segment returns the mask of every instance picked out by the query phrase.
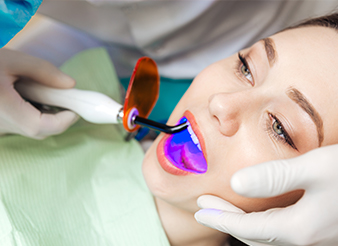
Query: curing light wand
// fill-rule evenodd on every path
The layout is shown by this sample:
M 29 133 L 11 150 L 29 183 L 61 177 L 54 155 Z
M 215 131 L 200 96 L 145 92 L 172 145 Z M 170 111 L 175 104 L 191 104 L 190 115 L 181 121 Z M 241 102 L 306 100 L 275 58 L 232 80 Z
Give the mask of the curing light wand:
M 129 133 L 137 130 L 140 125 L 151 129 L 169 134 L 177 133 L 187 128 L 186 122 L 175 126 L 170 126 L 139 116 L 139 110 L 134 107 L 131 108 L 125 112 L 125 107 L 103 94 L 97 92 L 74 89 L 57 89 L 48 87 L 35 83 L 26 81 L 28 82 L 19 82 L 15 84 L 16 90 L 27 100 L 40 104 L 58 107 L 71 110 L 75 112 L 88 122 L 99 124 L 119 123 L 123 123 L 124 127 Z
M 173 126 L 168 126 L 168 125 L 157 122 L 147 119 L 137 116 L 136 116 L 133 121 L 134 123 L 151 129 L 169 134 L 171 134 L 179 132 L 187 128 L 188 126 L 185 122 L 179 125 Z
M 153 130 L 163 132 L 169 134 L 173 134 L 181 131 L 187 128 L 188 126 L 186 122 L 183 123 L 178 125 L 172 126 L 171 126 L 161 123 L 145 118 L 139 116 L 139 111 L 135 108 L 131 108 L 133 109 L 129 111 L 129 114 L 124 117 L 124 115 L 123 108 L 121 108 L 118 114 L 118 121 L 127 125 L 124 127 L 130 131 L 133 131 L 137 126 L 135 125 L 137 125 L 149 128 Z
M 74 89 L 59 89 L 47 87 L 40 84 L 35 83 L 31 81 L 19 82 L 15 84 L 15 88 L 22 97 L 32 102 L 50 106 L 54 106 L 72 110 L 86 120 L 92 123 L 102 124 L 117 123 L 122 123 L 126 131 L 130 132 L 134 132 L 141 126 L 169 134 L 177 133 L 187 128 L 186 122 L 175 126 L 170 126 L 147 119 L 157 100 L 159 95 L 159 76 L 156 64 L 150 57 L 142 57 L 137 62 L 133 71 L 126 94 L 123 106 L 109 97 L 99 92 Z

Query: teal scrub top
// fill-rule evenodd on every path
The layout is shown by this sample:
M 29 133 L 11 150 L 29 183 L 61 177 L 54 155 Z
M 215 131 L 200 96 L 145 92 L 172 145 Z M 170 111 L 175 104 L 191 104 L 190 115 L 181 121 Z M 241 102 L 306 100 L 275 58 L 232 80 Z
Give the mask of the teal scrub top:
M 159 98 L 156 104 L 149 117 L 149 119 L 165 123 L 167 120 L 182 96 L 189 87 L 193 80 L 194 79 L 173 79 L 164 77 L 160 77 L 160 87 Z M 124 88 L 127 89 L 129 82 L 129 78 L 122 78 L 120 80 Z
M 0 3 L 0 28 L 1 32 L 0 37 L 0 49 L 7 44 L 27 23 L 36 12 L 43 0 L 2 0 Z

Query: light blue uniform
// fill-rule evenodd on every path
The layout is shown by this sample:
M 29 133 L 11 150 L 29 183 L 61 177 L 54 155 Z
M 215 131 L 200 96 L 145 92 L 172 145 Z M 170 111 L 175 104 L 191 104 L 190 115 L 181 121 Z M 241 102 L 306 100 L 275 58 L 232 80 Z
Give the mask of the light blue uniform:
M 36 12 L 42 1 L 43 0 L 0 0 L 0 27 L 1 31 L 0 40 L 0 48 L 4 46 L 22 29 Z

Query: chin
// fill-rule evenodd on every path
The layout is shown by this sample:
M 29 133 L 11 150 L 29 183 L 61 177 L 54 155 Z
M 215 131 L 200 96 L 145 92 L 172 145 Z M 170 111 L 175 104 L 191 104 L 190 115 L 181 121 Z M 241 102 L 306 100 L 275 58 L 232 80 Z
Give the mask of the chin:
M 163 183 L 163 179 L 161 178 L 163 175 L 162 170 L 159 169 L 159 166 L 156 154 L 156 149 L 158 144 L 160 140 L 163 136 L 159 135 L 147 151 L 143 160 L 142 166 L 142 170 L 145 181 L 149 189 L 153 195 L 157 197 L 166 192 L 166 190 Z
M 193 192 L 189 189 L 184 189 L 190 182 L 189 177 L 187 181 L 187 176 L 177 176 L 169 173 L 164 170 L 159 163 L 157 155 L 157 148 L 159 143 L 164 136 L 164 134 L 160 134 L 146 153 L 142 165 L 142 170 L 145 181 L 149 189 L 153 196 L 160 199 L 165 202 L 174 206 L 188 211 L 193 213 L 198 210 L 197 201 L 197 196 L 192 195 Z

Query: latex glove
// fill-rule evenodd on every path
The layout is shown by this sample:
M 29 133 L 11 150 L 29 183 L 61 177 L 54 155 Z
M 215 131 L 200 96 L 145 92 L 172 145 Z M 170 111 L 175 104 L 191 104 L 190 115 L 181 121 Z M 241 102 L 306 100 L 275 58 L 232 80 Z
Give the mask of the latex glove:
M 0 134 L 13 133 L 18 134 L 37 139 L 42 139 L 47 136 L 61 133 L 65 130 L 78 119 L 77 115 L 70 111 L 63 111 L 56 114 L 43 114 L 29 103 L 23 100 L 12 85 L 20 78 L 27 78 L 48 86 L 58 88 L 71 88 L 75 85 L 75 81 L 67 75 L 63 73 L 57 68 L 48 62 L 19 52 L 2 48 L 0 51 Z
M 233 175 L 231 185 L 234 191 L 244 196 L 251 197 L 266 197 L 275 196 L 296 189 L 304 189 L 306 194 L 295 204 L 286 208 L 273 209 L 262 212 L 252 213 L 245 213 L 222 199 L 211 196 L 203 196 L 198 199 L 198 204 L 202 209 L 195 214 L 196 220 L 202 224 L 233 235 L 249 245 L 326 245 L 330 246 L 338 244 L 338 145 L 334 145 L 316 149 L 294 159 L 273 161 L 242 169 Z

